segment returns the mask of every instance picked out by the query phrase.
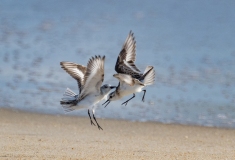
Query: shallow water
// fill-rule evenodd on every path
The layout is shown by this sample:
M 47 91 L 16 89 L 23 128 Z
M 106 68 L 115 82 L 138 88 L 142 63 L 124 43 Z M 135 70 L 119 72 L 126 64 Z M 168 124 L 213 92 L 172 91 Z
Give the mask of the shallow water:
M 0 8 L 0 106 L 16 108 L 38 112 L 43 112 L 55 114 L 65 114 L 58 102 L 67 86 L 78 93 L 76 81 L 60 68 L 59 61 L 70 61 L 85 65 L 90 57 L 96 55 L 106 55 L 105 70 L 105 83 L 115 84 L 119 83 L 111 76 L 115 73 L 114 68 L 115 61 L 124 41 L 130 30 L 134 32 L 137 43 L 137 57 L 136 64 L 143 72 L 147 65 L 154 65 L 157 75 L 155 84 L 147 88 L 145 104 L 141 101 L 142 93 L 138 94 L 135 99 L 126 106 L 120 106 L 128 97 L 116 102 L 112 102 L 105 110 L 100 104 L 96 112 L 97 117 L 125 119 L 136 121 L 157 121 L 167 123 L 176 123 L 235 128 L 235 26 L 235 18 L 234 1 L 183 1 L 179 2 L 171 1 L 150 1 L 146 2 L 126 1 L 91 1 L 87 2 L 54 0 L 48 1 L 30 0 L 20 1 L 2 0 Z M 70 114 L 87 116 L 87 112 L 83 110 L 74 112 Z

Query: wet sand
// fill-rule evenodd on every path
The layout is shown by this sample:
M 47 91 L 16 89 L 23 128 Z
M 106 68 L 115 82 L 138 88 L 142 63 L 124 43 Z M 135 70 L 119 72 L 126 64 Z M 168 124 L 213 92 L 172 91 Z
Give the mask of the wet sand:
M 105 130 L 100 130 L 96 127 L 91 125 L 88 117 L 61 116 L 30 113 L 20 111 L 4 109 L 0 108 L 0 159 L 162 159 L 219 159 L 234 159 L 235 155 L 235 130 L 229 129 L 214 128 L 208 127 L 188 126 L 169 124 L 162 124 L 154 122 L 133 122 L 118 120 L 97 119 L 101 126 Z

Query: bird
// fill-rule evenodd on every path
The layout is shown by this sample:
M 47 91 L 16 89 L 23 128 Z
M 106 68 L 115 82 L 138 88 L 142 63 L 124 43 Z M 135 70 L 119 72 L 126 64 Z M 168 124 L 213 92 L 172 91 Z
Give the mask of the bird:
M 128 102 L 135 97 L 135 93 L 138 92 L 144 92 L 142 99 L 143 103 L 145 97 L 146 89 L 143 89 L 145 86 L 154 84 L 155 78 L 155 71 L 153 66 L 147 66 L 143 74 L 135 65 L 136 55 L 136 43 L 135 39 L 134 34 L 131 30 L 129 34 L 126 39 L 117 59 L 115 67 L 115 72 L 116 70 L 117 74 L 112 75 L 119 80 L 119 83 L 115 90 L 108 95 L 107 101 L 102 105 L 106 104 L 105 107 L 112 101 L 118 100 L 125 96 L 129 95 L 130 94 L 134 94 L 131 98 L 121 104 L 123 105 L 123 104 L 127 105 Z
M 99 130 L 101 129 L 103 130 L 101 126 L 98 123 L 95 117 L 95 104 L 106 98 L 108 94 L 111 89 L 116 88 L 116 86 L 112 86 L 109 84 L 105 84 L 101 86 L 104 79 L 104 66 L 105 56 L 101 57 L 99 54 L 99 56 L 95 56 L 90 58 L 87 64 L 87 67 L 71 62 L 65 62 L 67 61 L 60 62 L 61 68 L 63 69 L 71 76 L 76 80 L 78 84 L 79 94 L 74 93 L 71 89 L 67 88 L 64 93 L 61 101 L 60 102 L 65 111 L 69 112 L 75 110 L 88 108 L 88 114 L 90 119 L 91 125 L 95 126 L 97 125 Z M 94 123 L 91 117 L 90 110 L 93 115 L 93 119 L 95 120 L 96 124 L 96 125 Z

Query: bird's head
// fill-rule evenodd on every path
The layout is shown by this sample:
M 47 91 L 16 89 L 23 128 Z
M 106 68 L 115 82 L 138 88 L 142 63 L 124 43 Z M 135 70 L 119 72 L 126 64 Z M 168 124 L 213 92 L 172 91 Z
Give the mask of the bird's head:
M 111 89 L 116 88 L 116 86 L 112 86 L 108 84 L 106 84 L 101 87 L 101 91 L 103 94 L 107 94 Z
M 103 105 L 106 104 L 105 106 L 106 107 L 110 102 L 114 100 L 115 97 L 115 93 L 117 93 L 114 91 L 114 92 L 112 92 L 109 94 L 106 102 L 102 104 Z M 107 103 L 107 104 L 106 104 Z

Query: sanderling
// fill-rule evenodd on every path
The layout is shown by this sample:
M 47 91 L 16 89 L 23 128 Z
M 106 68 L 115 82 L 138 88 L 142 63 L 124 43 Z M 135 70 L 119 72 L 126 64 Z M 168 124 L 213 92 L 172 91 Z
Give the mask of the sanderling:
M 103 105 L 106 104 L 105 108 L 111 101 L 112 101 L 120 99 L 125 96 L 133 93 L 133 97 L 132 97 L 123 103 L 122 102 L 122 106 L 123 104 L 127 105 L 128 102 L 135 97 L 135 93 L 143 91 L 144 93 L 142 99 L 143 102 L 144 100 L 146 90 L 142 90 L 145 86 L 153 84 L 155 79 L 155 74 L 154 67 L 152 66 L 147 66 L 144 72 L 145 73 L 141 73 L 134 63 L 136 58 L 136 42 L 133 34 L 130 30 L 130 32 L 127 38 L 117 59 L 115 69 L 117 73 L 117 74 L 112 75 L 119 80 L 119 83 L 114 92 L 110 93 L 107 100 Z
M 90 110 L 92 110 L 93 118 L 97 124 L 98 128 L 103 130 L 98 123 L 95 117 L 95 104 L 96 104 L 103 99 L 107 97 L 109 91 L 113 88 L 115 88 L 115 86 L 113 86 L 106 84 L 101 87 L 101 85 L 104 79 L 104 64 L 105 56 L 101 57 L 102 56 L 96 56 L 91 58 L 88 62 L 87 67 L 75 63 L 69 62 L 60 62 L 61 67 L 71 76 L 75 79 L 77 80 L 79 91 L 79 95 L 75 93 L 71 90 L 67 88 L 60 103 L 66 111 L 72 111 L 74 110 L 88 108 L 88 114 L 90 119 L 91 125 L 95 125 L 92 120 L 90 113 Z

